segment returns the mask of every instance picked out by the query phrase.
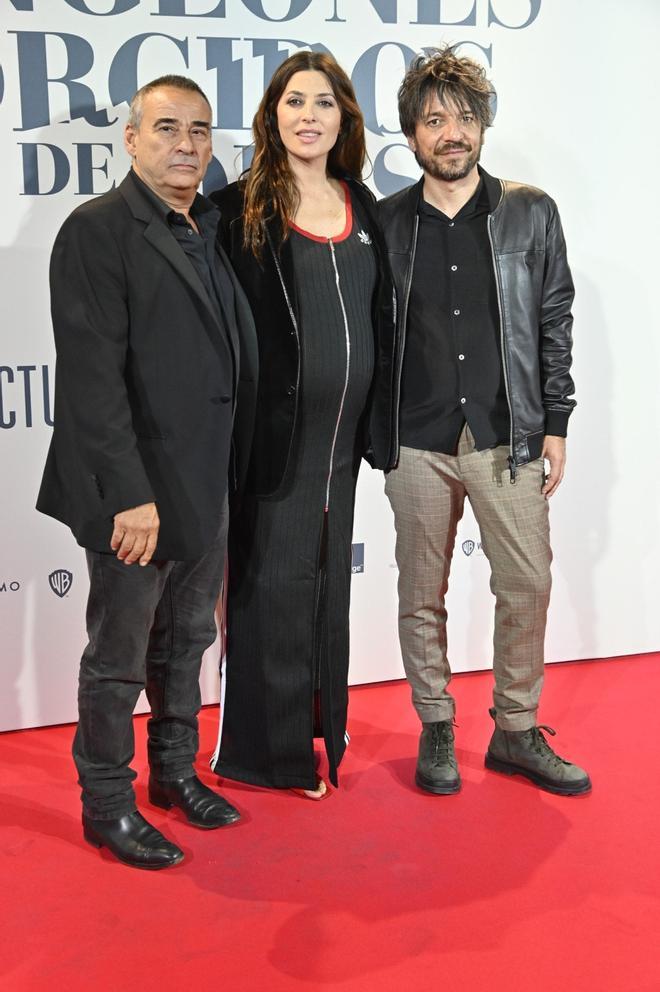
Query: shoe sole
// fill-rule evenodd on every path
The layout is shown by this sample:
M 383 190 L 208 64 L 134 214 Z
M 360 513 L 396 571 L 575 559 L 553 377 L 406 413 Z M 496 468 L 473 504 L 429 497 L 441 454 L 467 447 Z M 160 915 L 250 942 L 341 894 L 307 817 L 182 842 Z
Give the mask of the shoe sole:
M 229 818 L 220 823 L 209 824 L 191 820 L 182 808 L 167 800 L 154 799 L 149 793 L 149 802 L 156 807 L 167 810 L 174 808 L 179 809 L 182 814 L 185 818 L 186 822 L 195 827 L 206 830 L 218 829 L 224 826 L 228 826 L 236 822 L 241 819 L 241 814 L 237 812 L 235 815 L 231 814 Z
M 458 793 L 461 787 L 460 780 L 455 783 L 448 785 L 440 785 L 431 781 L 426 779 L 417 772 L 415 773 L 415 784 L 422 790 L 430 794 L 437 795 L 452 795 Z
M 540 788 L 553 794 L 569 796 L 583 795 L 591 791 L 592 785 L 589 779 L 580 785 L 572 786 L 563 786 L 552 783 L 530 770 L 514 764 L 505 762 L 487 753 L 485 757 L 485 768 L 511 776 L 518 774 L 526 778 Z
M 180 863 L 184 858 L 184 852 L 180 852 L 176 859 L 160 865 L 150 865 L 137 863 L 126 859 L 122 857 L 105 843 L 84 829 L 83 834 L 85 841 L 95 848 L 99 849 L 106 847 L 110 852 L 119 862 L 128 866 L 142 870 L 161 870 L 172 867 Z

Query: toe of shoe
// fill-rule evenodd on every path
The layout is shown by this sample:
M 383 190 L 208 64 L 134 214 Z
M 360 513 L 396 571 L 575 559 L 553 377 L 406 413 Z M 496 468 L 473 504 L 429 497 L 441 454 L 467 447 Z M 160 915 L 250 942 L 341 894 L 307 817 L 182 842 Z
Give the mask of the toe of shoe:
M 208 829 L 212 829 L 223 826 L 229 825 L 238 821 L 241 817 L 239 811 L 225 801 L 215 801 L 210 803 L 203 808 L 195 811 L 194 821 L 198 825 Z

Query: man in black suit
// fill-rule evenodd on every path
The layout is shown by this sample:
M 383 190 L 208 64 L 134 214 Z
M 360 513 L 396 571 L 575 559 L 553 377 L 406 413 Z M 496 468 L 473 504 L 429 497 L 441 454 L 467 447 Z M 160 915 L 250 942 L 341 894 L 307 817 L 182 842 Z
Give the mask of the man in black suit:
M 107 846 L 124 864 L 157 870 L 180 862 L 184 853 L 147 822 L 136 809 L 130 764 L 134 751 L 132 714 L 140 692 L 145 686 L 151 709 L 148 725 L 149 799 L 159 807 L 177 806 L 195 827 L 214 828 L 236 821 L 240 813 L 197 779 L 193 766 L 198 746 L 199 676 L 202 654 L 215 638 L 214 608 L 224 572 L 231 428 L 250 437 L 256 379 L 256 341 L 249 307 L 223 252 L 216 247 L 217 209 L 196 191 L 212 156 L 210 103 L 195 82 L 183 77 L 166 75 L 144 86 L 132 100 L 124 137 L 133 168 L 118 188 L 78 207 L 65 222 L 54 244 L 50 273 L 52 314 L 57 353 L 55 427 L 37 507 L 68 525 L 86 552 L 90 581 L 87 621 L 89 642 L 82 656 L 79 687 L 79 721 L 73 751 L 82 789 L 84 837 L 95 846 Z M 232 463 L 232 485 L 239 485 L 243 466 Z

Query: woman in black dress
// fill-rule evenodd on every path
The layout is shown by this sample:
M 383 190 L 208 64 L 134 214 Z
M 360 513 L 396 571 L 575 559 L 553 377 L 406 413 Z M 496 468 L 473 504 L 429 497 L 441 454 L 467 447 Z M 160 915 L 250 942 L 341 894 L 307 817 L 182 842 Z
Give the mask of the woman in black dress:
M 359 179 L 365 158 L 364 125 L 349 78 L 331 56 L 301 51 L 286 60 L 274 74 L 253 121 L 255 155 L 245 177 L 211 197 L 221 209 L 220 236 L 252 305 L 259 343 L 260 380 L 247 486 L 230 524 L 226 687 L 218 754 L 213 766 L 219 775 L 259 785 L 300 790 L 311 799 L 322 799 L 328 788 L 315 769 L 314 737 L 324 740 L 330 780 L 337 785 L 337 769 L 346 745 L 351 545 L 356 479 L 363 455 L 376 467 L 389 469 L 394 447 L 393 391 L 396 381 L 393 289 L 372 195 Z

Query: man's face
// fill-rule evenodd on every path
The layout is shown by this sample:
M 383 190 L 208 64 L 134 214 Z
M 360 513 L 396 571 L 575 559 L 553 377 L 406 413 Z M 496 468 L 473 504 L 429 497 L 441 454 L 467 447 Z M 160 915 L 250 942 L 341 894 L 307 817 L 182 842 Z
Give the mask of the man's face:
M 452 182 L 466 178 L 476 166 L 480 156 L 483 139 L 481 125 L 470 110 L 454 105 L 445 107 L 435 95 L 428 103 L 423 116 L 417 123 L 414 136 L 407 139 L 420 167 L 433 178 L 447 182 Z
M 154 192 L 167 202 L 180 199 L 182 194 L 190 194 L 192 199 L 205 173 L 212 156 L 211 135 L 211 111 L 204 98 L 196 92 L 165 86 L 148 92 L 143 98 L 141 122 L 137 128 L 127 123 L 125 130 L 125 145 L 137 174 Z

